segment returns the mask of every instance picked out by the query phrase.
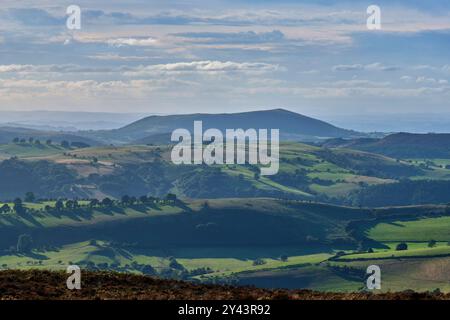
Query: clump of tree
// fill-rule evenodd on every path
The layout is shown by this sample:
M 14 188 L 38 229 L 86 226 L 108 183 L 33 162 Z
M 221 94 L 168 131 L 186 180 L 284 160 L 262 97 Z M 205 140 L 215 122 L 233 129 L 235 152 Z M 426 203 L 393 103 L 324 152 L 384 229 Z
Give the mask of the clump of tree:
M 260 258 L 258 258 L 253 261 L 253 266 L 258 266 L 266 264 L 266 261 Z
M 17 198 L 13 200 L 14 205 L 13 210 L 18 214 L 22 214 L 26 212 L 26 210 L 21 199 L 22 198 Z
M 7 213 L 11 212 L 11 208 L 10 208 L 9 204 L 6 203 L 4 204 L 0 207 L 0 213 Z
M 25 195 L 24 201 L 27 202 L 31 203 L 35 202 L 36 198 L 34 193 L 29 191 Z
M 169 257 L 169 267 L 176 270 L 183 270 L 185 269 L 183 265 L 178 262 L 174 257 Z
M 396 246 L 396 250 L 399 251 L 403 251 L 408 250 L 408 246 L 407 243 L 403 242 L 401 243 L 400 243 Z

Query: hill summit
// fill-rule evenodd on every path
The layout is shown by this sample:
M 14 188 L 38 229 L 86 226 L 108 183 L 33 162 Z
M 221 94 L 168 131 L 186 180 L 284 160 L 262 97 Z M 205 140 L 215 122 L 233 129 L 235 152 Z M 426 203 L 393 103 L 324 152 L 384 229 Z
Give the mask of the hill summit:
M 192 131 L 194 121 L 203 121 L 203 129 L 216 128 L 221 130 L 241 128 L 246 129 L 252 128 L 257 129 L 280 129 L 280 137 L 282 140 L 303 141 L 315 141 L 332 138 L 347 138 L 358 135 L 356 132 L 340 128 L 326 122 L 283 109 L 273 109 L 271 110 L 256 111 L 237 113 L 229 113 L 213 114 L 201 113 L 163 116 L 150 116 L 142 119 L 116 130 L 104 131 L 102 135 L 107 139 L 124 142 L 132 142 L 149 143 L 156 139 L 160 141 L 162 136 L 166 139 L 170 138 L 170 133 L 177 128 L 184 128 Z

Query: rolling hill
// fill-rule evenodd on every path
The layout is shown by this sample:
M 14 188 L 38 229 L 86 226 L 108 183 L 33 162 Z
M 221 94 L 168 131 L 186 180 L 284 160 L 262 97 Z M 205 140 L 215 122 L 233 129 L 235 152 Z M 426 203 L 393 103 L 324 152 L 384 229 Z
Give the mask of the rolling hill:
M 187 202 L 167 202 L 155 199 L 151 202 L 128 204 L 117 202 L 107 205 L 90 205 L 88 201 L 80 202 L 77 209 L 56 209 L 55 202 L 25 203 L 26 213 L 9 212 L 0 216 L 0 270 L 17 269 L 63 270 L 69 265 L 75 264 L 82 267 L 83 272 L 103 270 L 150 275 L 165 278 L 190 280 L 195 282 L 252 284 L 260 287 L 307 288 L 318 290 L 355 292 L 363 289 L 365 282 L 365 269 L 372 264 L 381 265 L 383 270 L 383 291 L 412 289 L 421 291 L 439 288 L 444 292 L 448 292 L 450 257 L 449 235 L 446 231 L 450 222 L 448 206 L 423 206 L 369 209 L 334 206 L 308 202 L 250 198 L 244 199 L 199 200 Z M 18 244 L 25 234 L 31 238 L 31 250 Z M 400 241 L 408 241 L 409 250 L 399 251 L 394 248 Z M 428 245 L 431 236 L 439 240 L 433 248 Z M 385 233 L 389 229 L 389 238 Z
M 57 131 L 44 131 L 26 128 L 18 127 L 2 126 L 0 129 L 0 144 L 6 144 L 11 142 L 15 138 L 23 139 L 27 140 L 31 137 L 34 139 L 38 139 L 42 142 L 44 142 L 50 138 L 53 142 L 59 143 L 64 140 L 71 142 L 79 142 L 94 146 L 102 145 L 102 143 L 94 139 L 85 136 L 77 135 L 76 133 Z
M 282 140 L 315 141 L 330 138 L 342 137 L 349 138 L 353 136 L 362 136 L 356 132 L 339 128 L 325 122 L 282 109 L 238 113 L 220 114 L 194 114 L 159 116 L 153 116 L 147 117 L 115 130 L 91 132 L 85 134 L 92 134 L 94 137 L 117 143 L 129 143 L 141 140 L 152 136 L 157 137 L 161 134 L 169 134 L 174 130 L 178 128 L 185 128 L 192 131 L 194 121 L 203 121 L 203 129 L 214 128 L 220 129 L 224 132 L 226 128 L 240 128 L 247 129 L 251 128 L 260 129 L 280 129 L 280 137 Z
M 325 142 L 322 146 L 333 148 L 334 147 L 354 149 L 386 155 L 392 157 L 405 159 L 410 158 L 450 158 L 450 134 L 423 134 L 401 133 L 395 133 L 387 136 L 381 139 L 373 139 L 367 138 L 346 140 L 344 139 L 335 139 Z

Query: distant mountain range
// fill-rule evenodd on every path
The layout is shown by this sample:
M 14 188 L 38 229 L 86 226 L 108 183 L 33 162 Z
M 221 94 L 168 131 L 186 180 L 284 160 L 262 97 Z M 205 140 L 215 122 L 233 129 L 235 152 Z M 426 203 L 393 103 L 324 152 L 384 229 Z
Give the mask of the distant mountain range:
M 226 129 L 235 129 L 239 128 L 246 129 L 252 128 L 257 129 L 280 129 L 280 137 L 282 140 L 303 141 L 318 141 L 333 138 L 344 138 L 361 137 L 366 135 L 357 132 L 336 127 L 328 123 L 296 113 L 281 109 L 238 113 L 208 114 L 194 114 L 159 116 L 150 116 L 132 123 L 119 129 L 91 132 L 93 138 L 104 140 L 116 143 L 133 143 L 140 142 L 151 143 L 164 141 L 169 142 L 171 132 L 178 128 L 184 128 L 193 132 L 193 125 L 194 121 L 202 121 L 204 130 L 211 128 L 216 128 L 225 132 Z
M 369 134 L 340 128 L 329 123 L 283 109 L 273 109 L 260 111 L 237 113 L 208 114 L 202 113 L 178 115 L 155 115 L 146 117 L 116 129 L 80 131 L 49 130 L 45 127 L 32 129 L 27 127 L 0 125 L 0 143 L 10 143 L 14 138 L 27 139 L 31 137 L 42 140 L 51 139 L 56 143 L 66 139 L 70 142 L 82 142 L 93 146 L 109 144 L 169 144 L 172 131 L 179 128 L 184 128 L 193 132 L 193 121 L 203 121 L 203 129 L 216 128 L 225 132 L 226 129 L 250 129 L 279 129 L 281 141 L 291 141 L 312 142 L 328 148 L 345 148 L 381 154 L 391 157 L 406 158 L 438 157 L 446 158 L 450 156 L 450 134 L 428 134 L 396 133 L 385 136 L 381 134 Z M 48 124 L 57 127 L 61 125 L 57 119 L 63 115 L 57 114 L 48 118 L 56 120 Z M 101 114 L 95 114 L 100 117 L 94 121 L 103 122 Z M 86 113 L 74 117 L 74 119 L 85 117 Z M 110 114 L 105 114 L 108 121 L 112 119 Z
M 0 126 L 16 127 L 27 128 L 45 131 L 70 131 L 72 132 L 80 130 L 107 130 L 115 128 L 119 128 L 132 122 L 149 115 L 148 114 L 138 113 L 115 113 L 101 112 L 61 111 L 0 111 Z

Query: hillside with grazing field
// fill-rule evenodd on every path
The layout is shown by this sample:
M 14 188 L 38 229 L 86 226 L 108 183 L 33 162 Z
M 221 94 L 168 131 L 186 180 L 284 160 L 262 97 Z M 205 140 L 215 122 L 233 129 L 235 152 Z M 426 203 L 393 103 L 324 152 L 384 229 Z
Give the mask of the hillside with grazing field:
M 364 291 L 367 265 L 376 264 L 383 269 L 383 291 L 411 289 L 421 291 L 438 289 L 449 292 L 450 210 L 450 160 L 445 158 L 391 158 L 385 155 L 339 147 L 328 147 L 285 141 L 280 146 L 280 171 L 274 176 L 261 176 L 258 165 L 174 165 L 171 161 L 171 145 L 113 145 L 93 146 L 35 142 L 29 141 L 0 145 L 0 268 L 6 270 L 16 269 L 63 270 L 69 265 L 77 264 L 84 270 L 150 275 L 160 278 L 187 280 L 195 283 L 246 284 L 268 287 L 304 288 L 334 292 Z M 397 250 L 400 243 L 407 250 Z
M 266 198 L 199 200 L 187 202 L 157 199 L 144 203 L 125 204 L 119 200 L 107 204 L 81 200 L 76 205 L 68 200 L 58 210 L 55 201 L 23 203 L 24 213 L 9 212 L 0 215 L 0 268 L 5 269 L 36 269 L 63 270 L 67 265 L 76 264 L 87 270 L 112 270 L 120 272 L 155 275 L 159 277 L 189 280 L 195 282 L 249 284 L 268 287 L 270 283 L 274 286 L 332 291 L 357 291 L 364 287 L 364 268 L 375 261 L 387 265 L 405 260 L 410 261 L 440 261 L 442 268 L 446 268 L 441 259 L 449 259 L 450 251 L 445 231 L 449 223 L 446 206 L 431 206 L 367 209 L 343 207 L 300 201 L 277 200 Z M 409 227 L 414 232 L 425 232 L 435 235 L 438 241 L 431 247 L 426 238 L 406 239 Z M 412 289 L 432 289 L 442 278 L 431 278 Z M 394 221 L 393 226 L 398 226 L 399 231 L 393 230 L 390 238 L 383 238 L 384 230 L 390 226 L 388 221 Z M 396 247 L 402 240 L 407 240 L 408 250 L 398 251 Z M 398 284 L 397 289 L 410 287 Z M 443 284 L 439 289 L 448 290 Z M 6 203 L 12 208 L 15 203 Z M 431 263 L 426 268 L 434 268 Z
M 335 148 L 346 148 L 359 150 L 381 154 L 391 157 L 403 159 L 412 158 L 443 158 L 448 159 L 450 156 L 450 134 L 444 133 L 438 134 L 434 133 L 424 134 L 402 133 L 395 133 L 379 139 L 362 138 L 356 139 L 332 139 L 323 143 L 323 146 Z
M 260 176 L 259 167 L 254 165 L 217 165 L 211 166 L 175 165 L 170 161 L 171 146 L 132 145 L 126 146 L 106 146 L 86 148 L 63 148 L 57 145 L 30 145 L 12 144 L 0 146 L 0 157 L 9 158 L 0 164 L 0 195 L 0 200 L 10 200 L 31 190 L 40 198 L 102 198 L 106 197 L 119 198 L 123 195 L 139 196 L 145 194 L 161 197 L 168 193 L 174 193 L 183 198 L 266 197 L 300 199 L 359 206 L 374 203 L 373 197 L 365 190 L 370 190 L 376 195 L 376 206 L 389 205 L 389 194 L 399 200 L 401 205 L 412 203 L 445 203 L 449 198 L 443 193 L 420 192 L 425 188 L 437 188 L 439 184 L 445 185 L 449 183 L 450 169 L 440 167 L 426 166 L 421 162 L 406 160 L 399 161 L 383 156 L 359 151 L 339 149 L 327 149 L 299 143 L 283 143 L 280 147 L 280 171 L 274 176 Z M 404 184 L 409 185 L 425 196 L 411 199 L 408 193 L 402 197 L 397 196 Z M 57 171 L 62 177 L 55 180 L 51 171 Z M 12 172 L 16 178 L 11 180 Z

